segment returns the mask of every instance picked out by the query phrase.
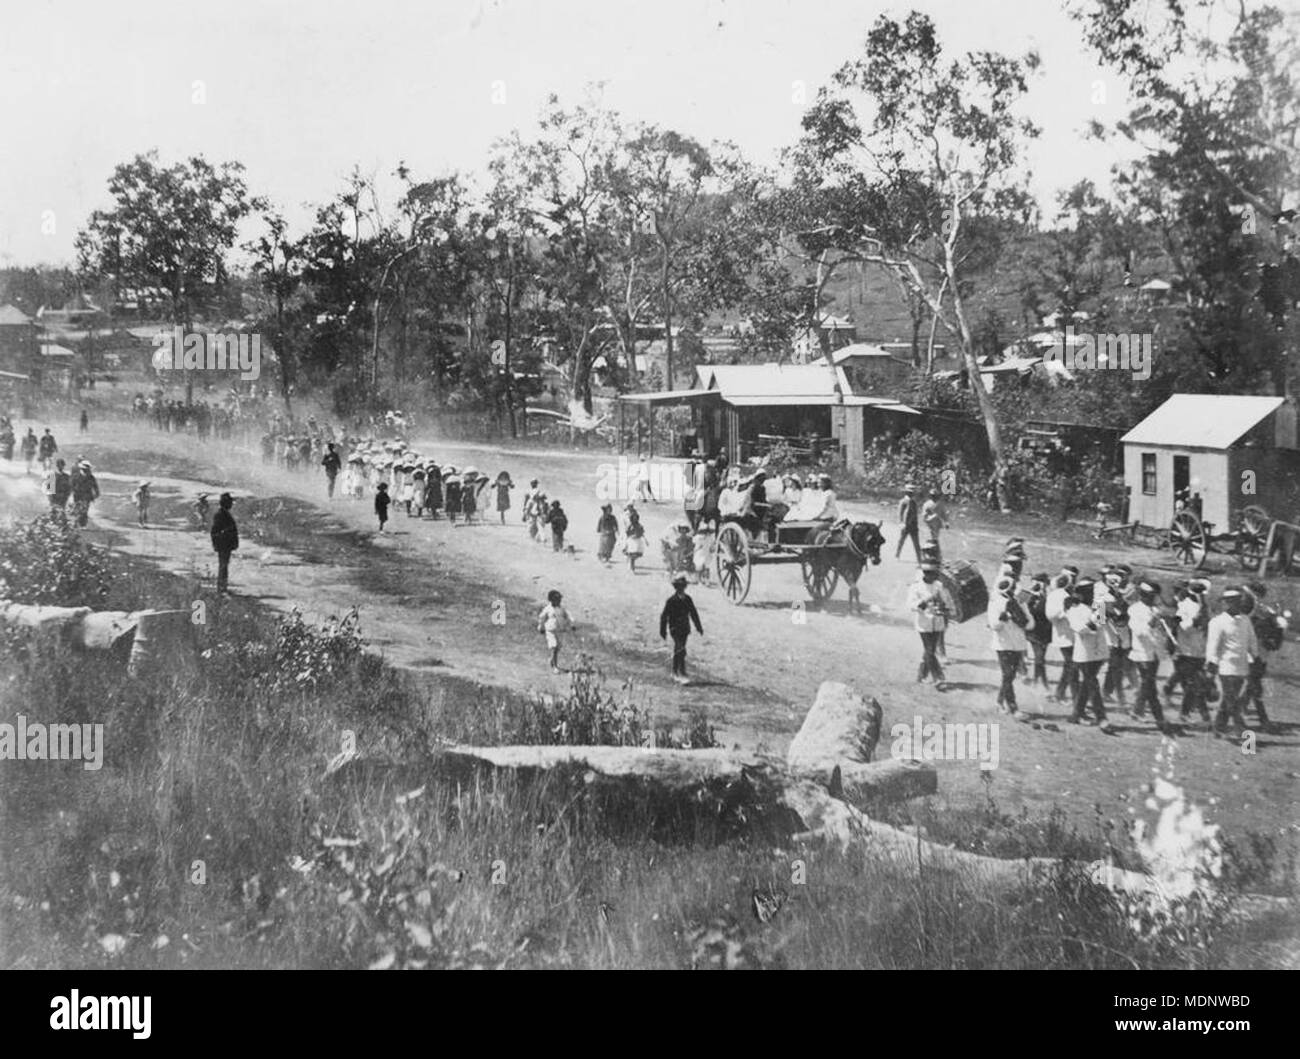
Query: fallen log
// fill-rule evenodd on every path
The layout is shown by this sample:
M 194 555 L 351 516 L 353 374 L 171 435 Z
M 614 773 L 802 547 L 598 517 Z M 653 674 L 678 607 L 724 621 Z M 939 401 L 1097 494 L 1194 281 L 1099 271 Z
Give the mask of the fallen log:
M 33 630 L 39 637 L 51 639 L 72 650 L 113 651 L 136 669 L 154 659 L 176 665 L 183 665 L 192 653 L 193 644 L 190 638 L 189 611 L 178 610 L 108 611 L 94 611 L 88 607 L 66 607 L 0 602 L 0 625 Z
M 716 748 L 692 750 L 628 747 L 526 745 L 497 747 L 452 747 L 443 752 L 444 763 L 451 772 L 482 768 L 531 772 L 544 771 L 563 766 L 584 768 L 592 773 L 591 781 L 635 778 L 667 790 L 688 791 L 721 782 L 753 781 L 760 775 L 773 787 L 802 779 L 835 786 L 843 798 L 856 802 L 903 800 L 933 794 L 937 789 L 937 772 L 931 763 L 906 759 L 874 763 L 858 762 L 824 771 L 805 772 L 764 754 Z
M 1035 857 L 1010 860 L 966 852 L 932 842 L 871 819 L 855 807 L 836 798 L 815 783 L 804 781 L 786 786 L 782 796 L 783 803 L 806 827 L 795 840 L 825 840 L 839 845 L 844 852 L 856 844 L 911 871 L 938 870 L 963 877 L 977 885 L 1001 891 L 1038 886 L 1062 868 L 1062 862 L 1053 858 Z M 1078 865 L 1078 870 L 1092 882 L 1118 893 L 1155 898 L 1165 897 L 1159 882 L 1150 876 L 1101 862 Z
M 773 761 L 755 754 L 713 748 L 694 750 L 606 746 L 519 745 L 495 747 L 456 746 L 444 751 L 447 764 L 510 770 L 547 770 L 562 766 L 580 766 L 606 777 L 635 777 L 677 788 L 724 779 L 738 779 L 749 769 L 770 769 L 777 766 Z
M 831 771 L 838 765 L 866 763 L 871 761 L 880 736 L 882 717 L 881 706 L 873 697 L 869 702 L 846 685 L 838 682 L 826 681 L 819 686 L 815 700 L 787 751 L 787 764 L 796 772 L 823 772 L 829 781 Z
M 65 607 L 26 605 L 5 602 L 0 604 L 0 623 L 13 627 L 31 629 L 41 636 L 47 636 L 69 642 L 74 638 L 74 632 L 93 611 L 88 607 Z

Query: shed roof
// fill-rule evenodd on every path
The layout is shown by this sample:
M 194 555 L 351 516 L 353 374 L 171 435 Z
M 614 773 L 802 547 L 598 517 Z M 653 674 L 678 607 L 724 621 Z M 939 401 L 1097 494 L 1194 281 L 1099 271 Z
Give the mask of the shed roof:
M 61 345 L 49 342 L 42 342 L 39 346 L 40 355 L 45 357 L 64 358 L 75 358 L 76 354 L 74 350 Z
M 855 359 L 878 359 L 891 360 L 910 365 L 910 360 L 905 360 L 882 346 L 864 342 L 857 342 L 846 346 L 834 352 L 831 357 L 836 365 L 841 365 L 847 361 Z
M 1229 395 L 1175 394 L 1120 439 L 1123 443 L 1188 448 L 1228 449 L 1285 402 L 1282 397 Z
M 619 395 L 616 400 L 623 402 L 659 404 L 660 403 L 676 403 L 696 399 L 722 396 L 716 391 L 710 391 L 697 389 L 687 390 L 653 391 L 630 393 Z
M 844 395 L 842 399 L 837 395 L 784 395 L 780 396 L 737 396 L 723 399 L 735 407 L 877 407 L 890 411 L 919 414 L 916 410 L 894 399 L 848 395 Z
M 16 307 L 10 304 L 0 306 L 0 325 L 6 326 L 19 325 L 27 325 L 33 323 L 32 319 Z
M 810 364 L 704 365 L 697 368 L 698 383 L 702 388 L 719 390 L 727 402 L 734 403 L 734 398 L 755 397 L 831 396 L 837 393 L 847 396 L 853 392 L 842 368 L 832 369 L 823 362 Z

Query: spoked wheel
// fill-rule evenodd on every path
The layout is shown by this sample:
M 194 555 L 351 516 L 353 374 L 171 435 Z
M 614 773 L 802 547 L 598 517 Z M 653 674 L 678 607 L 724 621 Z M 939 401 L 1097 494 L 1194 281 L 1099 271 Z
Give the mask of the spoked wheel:
M 831 535 L 828 531 L 822 531 L 816 535 L 812 542 L 816 547 L 801 554 L 800 563 L 804 586 L 812 599 L 816 602 L 820 603 L 832 596 L 839 582 L 839 572 L 835 564 L 832 553 L 825 548 L 825 544 Z
M 1250 505 L 1242 511 L 1236 544 L 1236 555 L 1243 569 L 1257 569 L 1263 556 L 1272 522 L 1265 510 L 1257 505 Z
M 734 523 L 725 523 L 719 532 L 716 557 L 717 581 L 728 601 L 734 605 L 742 604 L 749 592 L 752 574 L 748 541 L 743 531 Z
M 1169 531 L 1169 545 L 1176 560 L 1184 565 L 1199 568 L 1204 564 L 1208 549 L 1207 537 L 1201 520 L 1191 511 L 1184 510 L 1178 513 L 1174 518 Z

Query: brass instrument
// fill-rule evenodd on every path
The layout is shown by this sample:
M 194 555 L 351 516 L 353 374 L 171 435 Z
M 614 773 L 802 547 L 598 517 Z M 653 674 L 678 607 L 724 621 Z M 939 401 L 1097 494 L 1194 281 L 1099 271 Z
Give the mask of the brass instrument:
M 1016 593 L 1012 595 L 1006 598 L 1006 603 L 1003 613 L 1004 617 L 1024 629 L 1029 625 L 1030 621 L 1028 612 Z

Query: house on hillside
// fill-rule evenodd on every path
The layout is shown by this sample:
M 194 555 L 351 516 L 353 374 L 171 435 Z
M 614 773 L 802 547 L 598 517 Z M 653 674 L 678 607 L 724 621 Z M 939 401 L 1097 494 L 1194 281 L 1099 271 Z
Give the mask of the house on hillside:
M 817 328 L 805 328 L 796 335 L 792 343 L 792 359 L 797 364 L 806 364 L 823 355 L 824 348 L 834 352 L 856 341 L 857 335 L 856 326 L 850 318 L 826 314 L 819 317 Z
M 43 307 L 38 311 L 37 315 L 42 324 L 49 327 L 77 329 L 89 326 L 103 316 L 103 311 L 83 295 L 79 293 L 59 308 Z
M 1124 450 L 1124 479 L 1129 492 L 1128 520 L 1151 526 L 1169 526 L 1179 499 L 1185 497 L 1202 520 L 1213 524 L 1217 533 L 1233 528 L 1235 514 L 1250 505 L 1260 505 L 1272 518 L 1300 522 L 1300 454 L 1295 403 L 1281 397 L 1189 394 L 1175 394 L 1121 438 Z
M 15 306 L 7 304 L 0 307 L 0 369 L 12 376 L 21 376 L 26 379 L 39 370 L 39 327 L 34 320 Z
M 858 342 L 843 347 L 832 354 L 833 363 L 846 374 L 854 393 L 865 395 L 884 395 L 897 394 L 905 388 L 912 370 L 910 358 L 899 356 L 882 346 Z

